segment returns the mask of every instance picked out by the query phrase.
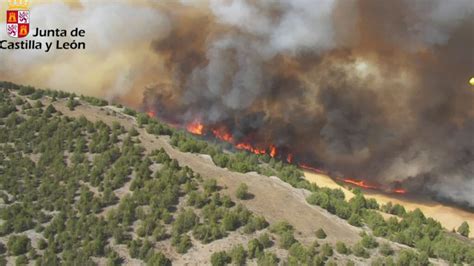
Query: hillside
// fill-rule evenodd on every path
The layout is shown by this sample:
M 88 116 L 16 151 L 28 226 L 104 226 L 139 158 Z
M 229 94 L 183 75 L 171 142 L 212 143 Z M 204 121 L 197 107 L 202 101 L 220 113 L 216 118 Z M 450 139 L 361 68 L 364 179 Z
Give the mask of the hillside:
M 207 264 L 292 265 L 419 265 L 457 263 L 474 264 L 474 243 L 466 237 L 446 232 L 438 221 L 425 217 L 420 210 L 407 211 L 400 205 L 380 205 L 373 199 L 367 199 L 357 190 L 352 199 L 346 199 L 342 190 L 325 188 L 309 183 L 298 168 L 275 160 L 241 152 L 231 152 L 220 144 L 206 142 L 135 111 L 94 98 L 76 96 L 61 92 L 45 91 L 5 83 L 0 85 L 0 176 L 1 202 L 0 250 L 2 254 L 1 264 L 72 265 L 203 265 Z

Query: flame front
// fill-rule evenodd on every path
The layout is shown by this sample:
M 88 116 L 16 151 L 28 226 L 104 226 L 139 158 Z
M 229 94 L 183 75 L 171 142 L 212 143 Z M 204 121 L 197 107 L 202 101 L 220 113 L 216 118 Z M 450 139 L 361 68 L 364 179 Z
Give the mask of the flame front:
M 223 141 L 231 143 L 233 142 L 233 137 L 231 133 L 229 133 L 225 127 L 220 127 L 216 129 L 213 129 L 212 131 L 213 135 L 217 138 Z
M 298 166 L 304 169 L 312 171 L 318 173 L 326 173 L 323 170 L 319 169 L 303 163 L 299 163 Z
M 405 189 L 399 188 L 397 189 L 392 190 L 393 193 L 402 194 L 408 193 L 407 192 Z
M 362 180 L 358 180 L 350 178 L 345 178 L 344 177 L 343 182 L 358 186 L 359 187 L 367 189 L 380 189 L 376 186 L 368 184 L 364 181 Z
M 273 159 L 277 154 L 277 148 L 273 145 L 271 145 L 270 148 L 270 155 Z
M 247 151 L 257 155 L 268 155 L 273 158 L 279 157 L 286 158 L 286 161 L 291 164 L 294 163 L 294 155 L 290 152 L 283 154 L 279 153 L 278 149 L 275 145 L 271 144 L 267 146 L 265 145 L 268 148 L 259 148 L 247 141 L 236 141 L 234 137 L 225 126 L 206 126 L 198 119 L 194 119 L 192 122 L 186 125 L 186 130 L 192 134 L 199 135 L 211 134 L 218 139 L 233 144 L 236 149 Z M 351 178 L 336 178 L 336 179 L 348 184 L 356 186 L 365 189 L 382 190 L 388 192 L 399 194 L 404 194 L 408 192 L 404 189 L 399 187 L 392 189 L 383 188 L 376 185 L 367 183 L 367 181 Z M 328 172 L 305 163 L 298 162 L 296 163 L 300 168 L 321 174 L 326 174 Z M 148 115 L 152 117 L 156 116 L 155 112 L 149 110 Z
M 204 129 L 204 125 L 198 120 L 193 120 L 193 122 L 192 122 L 186 126 L 187 131 L 193 134 L 198 135 L 203 135 Z
M 149 110 L 147 113 L 148 117 L 153 118 L 156 116 L 156 112 L 152 110 Z
M 253 147 L 251 144 L 247 143 L 237 143 L 236 146 L 237 149 L 247 150 L 248 151 L 258 155 L 262 155 L 266 154 L 266 150 L 265 149 L 261 149 Z

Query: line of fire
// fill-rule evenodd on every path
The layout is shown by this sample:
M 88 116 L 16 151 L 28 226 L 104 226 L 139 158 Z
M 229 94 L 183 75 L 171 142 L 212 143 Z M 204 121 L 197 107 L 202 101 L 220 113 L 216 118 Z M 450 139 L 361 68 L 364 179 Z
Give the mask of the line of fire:
M 196 136 L 207 137 L 211 137 L 230 144 L 237 150 L 243 150 L 258 155 L 268 155 L 272 158 L 280 159 L 287 162 L 287 163 L 296 165 L 302 169 L 311 172 L 330 176 L 332 178 L 338 182 L 342 182 L 351 186 L 360 188 L 366 190 L 375 190 L 387 193 L 400 194 L 405 194 L 409 192 L 406 189 L 402 188 L 400 183 L 394 183 L 389 187 L 378 184 L 368 182 L 358 178 L 333 176 L 326 170 L 312 165 L 311 163 L 298 160 L 298 155 L 293 153 L 290 148 L 280 148 L 273 144 L 261 145 L 254 144 L 249 141 L 236 140 L 230 131 L 226 127 L 221 125 L 217 126 L 206 126 L 198 119 L 194 119 L 183 127 L 187 132 Z M 149 117 L 154 118 L 158 115 L 153 111 L 148 111 L 147 113 Z

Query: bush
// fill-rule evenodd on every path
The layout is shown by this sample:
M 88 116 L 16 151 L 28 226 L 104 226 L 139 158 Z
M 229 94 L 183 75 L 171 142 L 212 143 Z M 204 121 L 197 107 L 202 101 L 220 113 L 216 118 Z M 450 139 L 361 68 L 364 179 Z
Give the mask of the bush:
M 427 254 L 418 254 L 411 250 L 403 249 L 398 256 L 397 263 L 397 265 L 417 265 L 421 266 L 430 265 L 428 258 L 429 257 L 425 255 Z
M 123 112 L 124 113 L 131 116 L 136 116 L 137 112 L 134 110 L 127 107 L 126 106 Z
M 42 250 L 44 250 L 47 246 L 48 245 L 46 241 L 44 240 L 46 239 L 41 238 L 38 240 L 38 244 L 37 244 L 39 249 Z
M 239 199 L 244 200 L 249 198 L 248 190 L 248 186 L 244 183 L 241 183 L 237 189 L 236 192 L 236 197 Z
M 187 235 L 177 235 L 179 236 L 174 236 L 172 240 L 172 244 L 175 246 L 178 253 L 183 254 L 187 252 L 192 246 L 192 243 L 190 237 Z
M 361 238 L 361 243 L 364 247 L 370 249 L 375 248 L 379 245 L 378 244 L 374 237 L 371 236 L 364 233 L 362 239 Z
M 352 249 L 354 255 L 358 257 L 367 258 L 369 257 L 369 254 L 365 249 L 361 243 L 358 243 L 354 245 Z
M 336 244 L 336 251 L 340 254 L 348 254 L 349 252 L 349 250 L 345 244 L 346 243 L 340 242 L 338 241 Z
M 23 96 L 32 94 L 35 90 L 33 87 L 28 86 L 26 87 L 27 86 L 22 86 L 19 91 L 19 95 L 22 95 Z
M 219 252 L 213 253 L 211 257 L 211 262 L 212 266 L 223 266 L 229 263 L 230 263 L 231 259 L 225 251 L 221 251 Z
M 15 264 L 19 266 L 20 265 L 27 265 L 28 263 L 28 259 L 26 255 L 21 255 L 17 257 L 15 261 Z
M 122 259 L 117 252 L 113 251 L 112 252 L 111 251 L 107 257 L 107 266 L 112 266 L 121 265 L 123 261 L 123 257 Z
M 258 238 L 260 243 L 262 244 L 264 248 L 268 248 L 272 246 L 273 244 L 272 240 L 271 240 L 269 235 L 266 233 L 263 234 Z
M 357 214 L 356 213 L 352 213 L 348 220 L 348 223 L 354 226 L 358 227 L 362 226 L 362 221 L 361 217 Z
M 282 233 L 280 236 L 279 246 L 284 249 L 289 249 L 296 241 L 296 239 L 294 237 L 292 232 L 287 231 L 287 232 Z
M 190 230 L 198 223 L 199 219 L 197 215 L 190 209 L 186 209 L 186 210 L 181 212 L 173 223 L 173 227 L 172 229 L 173 233 L 180 234 L 188 232 Z
M 259 257 L 262 252 L 263 252 L 264 248 L 262 244 L 257 240 L 259 239 L 252 239 L 248 244 L 248 254 L 249 258 L 252 258 Z
M 278 265 L 278 257 L 273 253 L 267 252 L 258 258 L 257 263 L 258 265 L 263 266 L 271 266 Z
M 318 229 L 315 233 L 316 237 L 320 239 L 325 239 L 327 236 L 325 232 L 321 227 L 320 229 Z
M 389 244 L 385 242 L 381 244 L 379 250 L 380 254 L 382 254 L 384 256 L 389 256 L 393 254 L 393 250 L 390 245 L 391 244 Z
M 14 235 L 9 238 L 7 245 L 9 251 L 12 255 L 17 256 L 26 253 L 30 247 L 30 239 L 25 235 Z
M 293 244 L 292 245 L 289 250 L 290 257 L 291 256 L 295 258 L 299 261 L 304 263 L 308 254 L 306 253 L 308 253 L 305 247 L 301 244 L 297 242 Z
M 285 221 L 280 221 L 280 222 L 273 224 L 270 229 L 271 232 L 275 233 L 280 235 L 285 232 L 293 232 L 293 230 L 294 230 L 292 225 Z
M 217 181 L 214 179 L 209 179 L 205 181 L 203 186 L 205 191 L 210 194 L 211 193 L 216 192 L 218 190 Z
M 467 222 L 465 220 L 459 227 L 457 230 L 457 232 L 461 235 L 465 237 L 468 237 L 470 232 L 469 226 Z
M 247 255 L 245 250 L 243 246 L 241 245 L 237 245 L 231 250 L 230 254 L 233 266 L 234 265 L 238 265 L 238 266 L 247 264 L 246 263 L 246 257 Z
M 321 255 L 325 257 L 329 257 L 333 255 L 333 250 L 331 246 L 327 243 L 326 243 L 322 245 L 321 250 Z
M 150 256 L 147 261 L 147 265 L 152 266 L 157 266 L 155 265 L 162 266 L 171 266 L 172 264 L 170 260 L 163 254 L 160 252 L 156 253 L 152 253 L 154 254 Z

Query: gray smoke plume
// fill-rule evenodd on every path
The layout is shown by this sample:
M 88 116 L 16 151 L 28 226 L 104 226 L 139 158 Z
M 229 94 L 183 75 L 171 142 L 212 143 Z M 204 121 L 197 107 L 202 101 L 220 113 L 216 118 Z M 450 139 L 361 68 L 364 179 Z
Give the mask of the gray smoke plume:
M 235 141 L 248 143 L 259 148 L 278 147 L 278 157 L 285 159 L 291 152 L 295 162 L 306 163 L 345 176 L 363 179 L 386 186 L 401 184 L 410 191 L 419 191 L 474 208 L 474 87 L 467 83 L 474 74 L 474 4 L 472 0 L 407 0 L 391 1 L 369 0 L 238 0 L 122 1 L 106 2 L 81 0 L 72 5 L 57 2 L 32 4 L 32 26 L 43 28 L 67 28 L 80 27 L 86 29 L 88 50 L 79 53 L 53 52 L 0 51 L 0 79 L 112 98 L 120 97 L 125 103 L 140 105 L 145 109 L 154 109 L 159 116 L 173 123 L 185 124 L 198 120 L 209 129 L 224 129 L 234 136 Z
M 467 82 L 474 73 L 474 5 L 472 1 L 367 1 L 305 0 L 259 1 L 243 0 L 215 1 L 208 2 L 208 7 L 197 11 L 190 17 L 174 11 L 170 16 L 172 27 L 170 35 L 165 39 L 155 41 L 153 45 L 157 54 L 166 55 L 166 63 L 170 78 L 165 82 L 158 82 L 146 92 L 145 106 L 156 109 L 160 116 L 185 124 L 197 119 L 210 128 L 226 128 L 235 136 L 260 148 L 274 144 L 286 153 L 292 152 L 297 160 L 310 163 L 347 176 L 365 179 L 381 184 L 400 184 L 412 191 L 420 191 L 459 203 L 474 206 L 474 90 Z
M 88 0 L 58 1 L 32 1 L 30 10 L 31 20 L 30 27 L 32 31 L 27 39 L 33 39 L 43 42 L 70 41 L 74 39 L 78 42 L 86 42 L 86 50 L 61 50 L 53 49 L 47 53 L 43 50 L 0 50 L 0 79 L 43 87 L 72 91 L 77 93 L 109 98 L 128 96 L 128 102 L 133 102 L 129 94 L 133 89 L 135 93 L 152 81 L 151 74 L 157 72 L 156 63 L 160 58 L 151 50 L 150 42 L 168 34 L 170 25 L 168 23 L 167 16 L 158 9 L 140 2 L 122 0 L 101 2 Z M 59 29 L 70 31 L 77 27 L 86 31 L 85 38 L 31 37 L 37 27 L 42 30 Z M 4 21 L 0 21 L 0 40 L 16 41 L 6 35 Z M 141 101 L 141 92 L 135 102 Z

